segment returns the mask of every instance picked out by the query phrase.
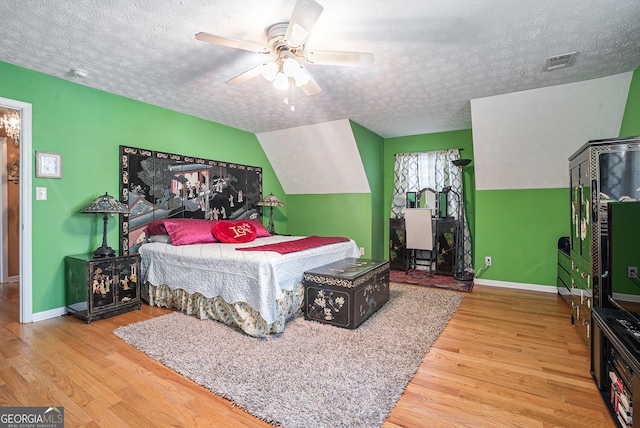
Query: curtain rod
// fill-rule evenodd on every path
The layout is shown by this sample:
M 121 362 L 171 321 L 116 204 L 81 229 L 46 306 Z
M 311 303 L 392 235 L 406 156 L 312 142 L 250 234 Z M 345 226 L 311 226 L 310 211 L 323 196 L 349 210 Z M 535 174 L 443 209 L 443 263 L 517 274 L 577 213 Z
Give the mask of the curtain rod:
M 402 155 L 412 153 L 423 153 L 433 151 L 451 150 L 456 150 L 456 148 L 452 148 L 450 149 L 430 150 L 418 152 L 412 152 L 396 153 L 396 155 Z M 465 149 L 463 148 L 457 148 L 457 150 L 461 151 Z

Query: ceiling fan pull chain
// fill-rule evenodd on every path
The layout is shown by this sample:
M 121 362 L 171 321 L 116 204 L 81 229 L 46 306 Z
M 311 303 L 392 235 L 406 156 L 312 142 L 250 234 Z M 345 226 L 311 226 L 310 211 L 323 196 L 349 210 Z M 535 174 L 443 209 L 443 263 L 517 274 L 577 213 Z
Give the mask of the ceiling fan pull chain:
M 290 85 L 289 85 L 291 92 L 290 96 L 291 102 L 291 104 L 289 108 L 292 112 L 295 111 L 295 107 L 293 97 L 294 86 L 293 83 L 293 79 L 294 78 L 290 77 Z

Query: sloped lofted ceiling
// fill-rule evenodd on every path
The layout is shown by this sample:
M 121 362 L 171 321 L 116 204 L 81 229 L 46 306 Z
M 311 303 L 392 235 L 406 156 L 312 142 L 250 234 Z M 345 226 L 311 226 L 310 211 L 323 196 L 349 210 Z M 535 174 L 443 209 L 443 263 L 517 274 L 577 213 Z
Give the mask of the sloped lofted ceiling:
M 307 65 L 323 92 L 309 97 L 296 89 L 289 96 L 297 108 L 292 113 L 283 102 L 284 94 L 259 76 L 237 86 L 224 85 L 227 80 L 265 61 L 263 55 L 198 41 L 193 36 L 201 31 L 259 44 L 266 45 L 265 29 L 272 24 L 289 20 L 296 0 L 245 0 L 223 1 L 199 0 L 68 0 L 63 2 L 25 1 L 0 3 L 1 61 L 255 133 L 260 133 L 344 119 L 352 120 L 383 137 L 391 137 L 471 128 L 470 99 L 591 79 L 631 71 L 640 64 L 640 3 L 636 0 L 454 0 L 317 0 L 324 8 L 306 44 L 312 49 L 371 52 L 375 55 L 375 65 L 354 67 Z M 574 66 L 550 72 L 541 71 L 547 57 L 578 51 Z M 82 78 L 69 71 L 77 67 L 89 73 Z
M 321 124 L 309 125 L 257 134 L 257 137 L 278 177 L 286 194 L 366 193 L 371 191 L 349 120 L 338 120 Z

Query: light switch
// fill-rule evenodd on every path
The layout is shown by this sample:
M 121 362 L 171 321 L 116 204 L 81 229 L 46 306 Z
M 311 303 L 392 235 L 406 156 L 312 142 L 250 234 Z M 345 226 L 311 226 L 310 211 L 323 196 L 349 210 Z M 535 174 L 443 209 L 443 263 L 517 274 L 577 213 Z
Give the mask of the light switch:
M 36 187 L 36 200 L 47 200 L 47 188 L 45 187 Z

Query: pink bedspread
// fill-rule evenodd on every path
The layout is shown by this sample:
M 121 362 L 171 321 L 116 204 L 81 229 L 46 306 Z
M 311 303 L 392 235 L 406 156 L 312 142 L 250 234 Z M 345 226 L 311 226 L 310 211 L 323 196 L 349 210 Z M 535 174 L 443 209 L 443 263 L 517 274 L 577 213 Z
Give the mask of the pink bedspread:
M 260 245 L 262 246 L 236 248 L 236 250 L 243 251 L 274 251 L 283 254 L 300 251 L 325 245 L 341 242 L 349 241 L 349 238 L 341 237 L 322 237 L 314 235 L 296 240 L 272 244 Z

